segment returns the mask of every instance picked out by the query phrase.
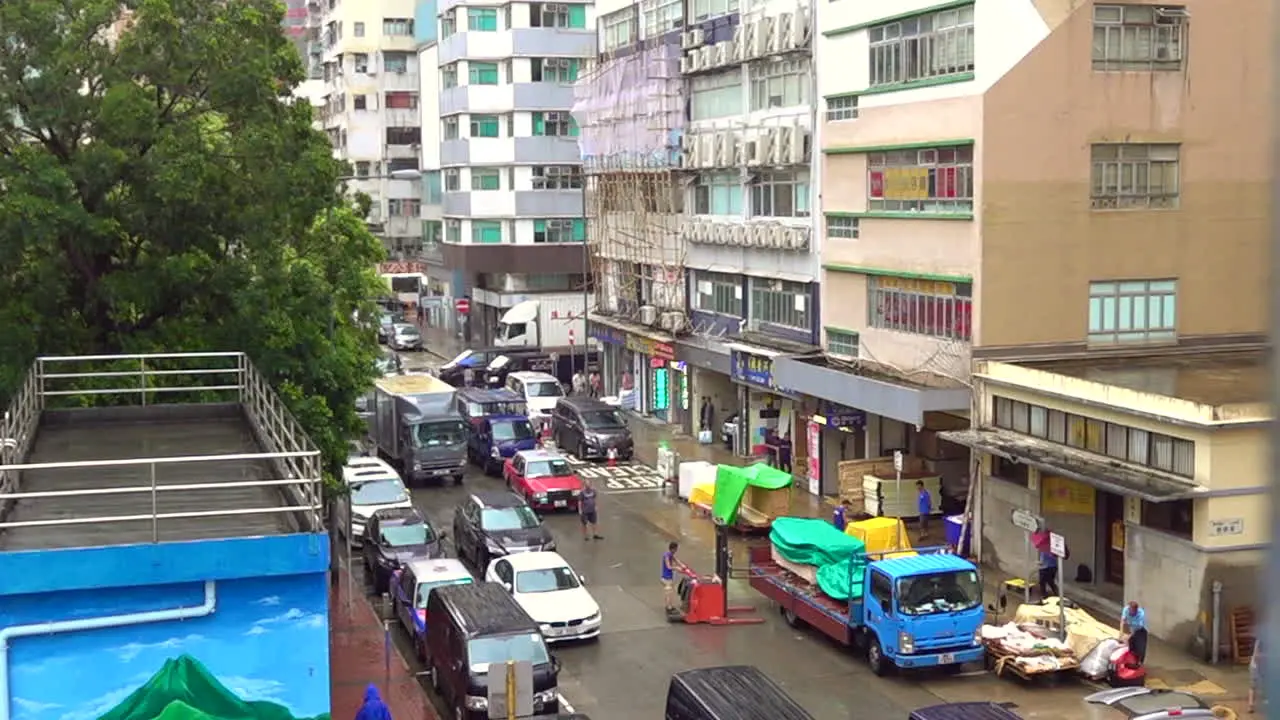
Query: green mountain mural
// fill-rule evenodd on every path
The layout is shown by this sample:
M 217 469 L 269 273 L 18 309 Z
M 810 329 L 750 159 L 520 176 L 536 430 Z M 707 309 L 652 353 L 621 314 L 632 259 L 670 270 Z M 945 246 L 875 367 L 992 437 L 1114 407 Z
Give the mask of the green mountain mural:
M 185 654 L 165 661 L 160 670 L 145 683 L 116 706 L 101 716 L 98 720 L 329 720 L 328 713 L 309 718 L 297 718 L 285 707 L 272 702 L 243 700 L 217 680 L 212 673 L 193 657 Z

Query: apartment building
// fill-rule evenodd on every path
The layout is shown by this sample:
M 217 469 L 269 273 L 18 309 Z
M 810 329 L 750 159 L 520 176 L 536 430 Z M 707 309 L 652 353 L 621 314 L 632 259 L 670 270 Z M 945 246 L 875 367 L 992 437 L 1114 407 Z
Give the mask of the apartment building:
M 422 142 L 415 12 L 414 0 L 386 0 L 368 5 L 350 0 L 320 0 L 325 4 L 321 11 L 323 51 L 323 77 L 328 93 L 323 115 L 324 128 L 334 146 L 336 156 L 351 163 L 353 173 L 347 184 L 354 191 L 364 192 L 374 200 L 369 221 L 379 229 L 392 259 L 418 258 L 422 251 L 420 157 Z
M 1219 586 L 1224 607 L 1257 603 L 1257 567 L 1270 535 L 1261 501 L 1266 483 L 1263 427 L 1269 419 L 1260 349 L 1264 339 L 1268 203 L 1267 115 L 1255 92 L 1269 82 L 1269 23 L 1243 0 L 1170 2 L 952 2 L 824 3 L 816 49 L 817 64 L 840 72 L 818 72 L 821 112 L 823 357 L 776 357 L 769 368 L 777 384 L 836 407 L 844 432 L 832 432 L 826 413 L 810 420 L 810 486 L 831 494 L 838 460 L 889 455 L 898 448 L 921 458 L 927 472 L 963 486 L 972 477 L 982 560 L 1017 578 L 1036 568 L 1026 531 L 1009 520 L 1014 509 L 1064 538 L 1071 550 L 1065 592 L 1103 609 L 1133 598 L 1145 604 L 1153 633 L 1181 642 L 1195 636 Z
M 578 130 L 570 115 L 574 84 L 586 61 L 595 56 L 595 9 L 590 2 L 542 3 L 461 3 L 454 0 L 442 0 L 438 7 L 439 144 L 443 207 L 443 256 L 445 264 L 461 277 L 458 290 L 471 296 L 472 337 L 489 340 L 502 314 L 520 301 L 553 295 L 555 304 L 581 319 L 586 278 L 585 231 L 582 167 L 576 140 Z
M 597 197 L 590 223 L 598 286 L 609 289 L 592 319 L 593 336 L 615 350 L 607 355 L 606 386 L 633 384 L 636 410 L 691 429 L 705 397 L 718 417 L 740 415 L 738 446 L 744 454 L 770 430 L 786 436 L 795 431 L 795 397 L 758 372 L 763 360 L 780 354 L 817 352 L 818 262 L 812 227 L 818 188 L 811 167 L 815 81 L 811 58 L 813 11 L 807 0 L 770 0 L 741 4 L 736 0 L 644 1 L 600 12 L 601 68 L 580 94 L 584 113 L 621 93 L 637 93 L 636 101 L 609 122 L 594 122 L 591 137 L 584 126 L 583 147 L 595 160 L 590 166 Z

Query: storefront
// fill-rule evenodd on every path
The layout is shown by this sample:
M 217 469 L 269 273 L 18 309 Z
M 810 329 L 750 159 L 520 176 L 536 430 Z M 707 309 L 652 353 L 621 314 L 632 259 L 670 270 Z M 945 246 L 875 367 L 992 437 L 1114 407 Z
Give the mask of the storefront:
M 866 457 L 866 437 L 867 415 L 864 411 L 849 408 L 827 401 L 818 401 L 818 411 L 809 417 L 807 432 L 809 447 L 809 475 L 810 491 L 816 494 L 833 496 L 839 493 L 839 462 Z
M 773 369 L 774 359 L 780 356 L 778 352 L 760 347 L 730 343 L 730 378 L 738 387 L 740 407 L 746 408 L 745 417 L 740 416 L 736 447 L 747 449 L 749 455 L 763 455 L 766 442 L 771 433 L 791 444 L 792 472 L 804 473 L 807 466 L 807 430 L 801 415 L 802 408 L 798 397 L 775 383 Z
M 735 418 L 740 411 L 738 390 L 729 377 L 730 369 L 729 355 L 720 342 L 713 344 L 700 338 L 686 338 L 676 344 L 677 360 L 686 371 L 689 399 L 687 418 L 684 424 L 684 431 L 693 434 L 702 429 L 704 425 L 712 432 L 712 442 L 722 443 L 721 433 L 725 423 Z
M 602 324 L 593 318 L 588 334 L 602 345 L 602 382 L 606 396 L 616 397 L 623 408 L 670 423 L 686 423 L 689 416 L 690 400 L 689 379 L 685 363 L 676 361 L 674 347 L 668 339 L 643 335 Z

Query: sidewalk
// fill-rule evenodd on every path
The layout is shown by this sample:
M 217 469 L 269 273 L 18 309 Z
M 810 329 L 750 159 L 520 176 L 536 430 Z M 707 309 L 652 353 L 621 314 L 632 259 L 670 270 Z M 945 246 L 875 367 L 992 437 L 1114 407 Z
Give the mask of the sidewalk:
M 466 349 L 466 343 L 458 337 L 456 332 L 447 329 L 425 325 L 419 322 L 417 325 L 424 341 L 424 352 L 444 361 L 449 361 Z
M 362 703 L 366 689 L 370 684 L 376 685 L 395 720 L 437 720 L 438 716 L 425 692 L 396 647 L 386 647 L 384 626 L 373 606 L 363 594 L 361 581 L 353 583 L 356 592 L 348 606 L 346 599 L 347 581 L 345 568 L 330 589 L 330 668 L 331 718 L 354 718 Z

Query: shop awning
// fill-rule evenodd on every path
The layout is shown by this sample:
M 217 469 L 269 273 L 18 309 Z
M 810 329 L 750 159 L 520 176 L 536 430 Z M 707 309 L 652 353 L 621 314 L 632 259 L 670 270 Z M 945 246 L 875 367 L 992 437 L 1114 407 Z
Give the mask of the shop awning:
M 675 337 L 671 334 L 642 325 L 624 320 L 613 316 L 602 315 L 592 312 L 587 315 L 590 323 L 609 327 L 627 333 L 652 340 L 660 343 L 671 344 L 675 342 Z
M 977 450 L 1027 464 L 1044 472 L 1073 479 L 1102 490 L 1125 496 L 1137 497 L 1149 502 L 1158 503 L 1197 497 L 1206 493 L 1207 489 L 1192 482 L 1136 469 L 1119 462 L 1098 457 L 1082 451 L 1038 439 L 1004 431 L 967 429 L 963 430 L 938 432 L 938 437 Z
M 790 388 L 796 392 L 916 426 L 923 426 L 925 412 L 967 410 L 970 405 L 970 390 L 962 387 L 926 387 L 849 372 L 813 362 L 813 358 L 784 357 L 776 358 L 773 365 L 774 378 L 778 385 Z

